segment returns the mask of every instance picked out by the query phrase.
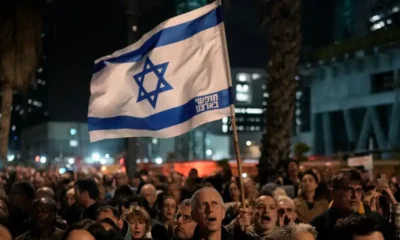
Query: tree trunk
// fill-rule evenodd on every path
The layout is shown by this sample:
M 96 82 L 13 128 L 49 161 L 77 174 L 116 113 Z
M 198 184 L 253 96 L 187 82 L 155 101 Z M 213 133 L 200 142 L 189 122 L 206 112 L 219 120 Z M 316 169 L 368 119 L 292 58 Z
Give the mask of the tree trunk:
M 0 130 L 0 158 L 1 162 L 4 166 L 7 160 L 8 147 L 9 133 L 11 118 L 11 112 L 13 97 L 13 93 L 12 89 L 10 85 L 4 85 L 2 91 L 2 95 L 1 100 L 2 104 L 1 109 Z
M 267 99 L 267 106 L 265 114 L 265 132 L 263 136 L 261 149 L 262 153 L 260 160 L 259 168 L 260 184 L 264 184 L 270 179 L 276 177 L 280 162 L 288 159 L 290 154 L 290 144 L 292 133 L 295 100 L 295 96 L 297 88 L 296 76 L 301 42 L 301 12 L 302 0 L 269 0 L 265 5 L 265 24 L 268 37 L 268 47 L 269 59 L 267 69 L 268 77 L 266 83 L 266 91 L 269 95 Z

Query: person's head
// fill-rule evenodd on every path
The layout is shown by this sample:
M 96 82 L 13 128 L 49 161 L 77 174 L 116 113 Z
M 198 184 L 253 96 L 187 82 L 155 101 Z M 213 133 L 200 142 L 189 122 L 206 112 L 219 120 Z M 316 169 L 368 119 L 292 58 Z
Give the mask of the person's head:
M 286 196 L 282 196 L 278 197 L 276 201 L 277 201 L 279 217 L 283 217 L 283 216 L 285 213 L 289 220 L 294 222 L 297 218 L 297 215 L 294 203 L 292 199 L 290 197 Z
M 249 177 L 244 179 L 244 189 L 246 198 L 254 195 L 256 191 L 255 185 L 253 180 Z
M 286 174 L 290 177 L 297 177 L 299 173 L 299 167 L 298 162 L 292 159 L 291 159 L 286 162 L 285 163 L 285 168 Z
M 145 209 L 141 207 L 137 206 L 133 206 L 126 215 L 126 219 L 130 225 L 131 232 L 131 236 L 133 240 L 138 240 L 143 238 L 150 229 L 151 225 L 151 219 L 149 215 Z
M 89 207 L 92 202 L 96 201 L 96 200 L 99 196 L 99 190 L 96 182 L 92 179 L 80 179 L 82 180 L 78 180 L 75 184 L 75 196 L 76 202 L 84 206 L 85 207 Z
M 96 222 L 91 220 L 85 219 L 78 222 L 75 222 L 68 230 L 64 235 L 62 239 L 63 240 L 77 240 L 75 239 L 84 240 L 109 240 L 107 231 L 103 228 L 103 226 Z
M 33 186 L 30 182 L 24 181 L 21 181 L 14 183 L 11 188 L 9 195 L 9 202 L 10 212 L 11 212 L 16 209 L 19 209 L 26 213 L 28 213 L 31 211 L 32 203 L 36 195 L 36 192 Z
M 222 221 L 225 215 L 224 203 L 220 194 L 215 188 L 204 187 L 194 193 L 191 199 L 191 204 L 192 212 L 191 210 L 192 219 L 197 222 L 198 225 L 203 234 L 209 234 L 213 232 L 220 231 L 221 227 Z
M 194 168 L 190 170 L 188 176 L 189 179 L 194 179 L 198 178 L 198 173 L 197 169 Z
M 33 184 L 36 190 L 37 189 L 41 189 L 39 188 L 45 187 L 45 181 L 43 177 L 39 176 L 37 177 L 35 177 L 34 181 L 33 179 Z
M 334 206 L 341 209 L 342 211 L 349 212 L 354 212 L 358 211 L 361 201 L 363 190 L 363 180 L 360 174 L 357 170 L 351 169 L 344 169 L 336 173 L 332 178 L 332 188 L 331 192 L 332 198 L 334 202 Z
M 316 232 L 315 228 L 308 224 L 305 224 L 301 223 L 299 224 L 290 224 L 282 227 L 277 231 L 266 238 L 273 240 L 271 239 L 277 240 L 275 239 L 284 240 L 315 240 L 317 236 L 317 232 Z
M 39 198 L 33 201 L 32 208 L 33 208 L 33 212 L 31 220 L 34 225 L 32 227 L 40 229 L 49 227 L 53 225 L 53 221 L 55 220 L 56 216 L 56 204 L 54 200 L 53 199 L 44 197 L 45 198 Z
M 51 199 L 55 199 L 55 195 L 53 190 L 51 188 L 47 187 L 44 187 L 37 189 L 36 194 L 36 198 L 42 198 L 46 197 Z
M 7 229 L 7 228 L 4 227 L 0 225 L 0 239 L 5 240 L 12 240 L 12 237 L 10 233 Z
M 264 235 L 273 231 L 277 224 L 278 220 L 278 213 L 276 200 L 271 196 L 267 195 L 263 195 L 258 197 L 255 202 L 253 208 L 253 221 L 256 232 L 260 235 Z
M 323 181 L 321 174 L 321 173 L 318 169 L 314 167 L 315 168 L 311 168 L 312 172 L 316 175 L 319 183 L 322 181 Z
M 125 185 L 128 185 L 129 184 L 129 180 L 127 174 L 122 172 L 119 172 L 114 175 L 114 177 L 115 183 L 117 187 Z
M 108 205 L 105 205 L 98 208 L 97 213 L 96 221 L 99 222 L 107 218 L 113 221 L 115 225 L 116 226 L 120 229 L 124 228 L 123 227 L 123 221 L 120 217 L 120 215 L 117 210 L 117 209 L 113 207 Z
M 302 181 L 301 186 L 301 190 L 303 194 L 310 193 L 315 193 L 316 190 L 318 186 L 318 177 L 312 170 L 308 170 L 304 172 L 301 181 Z
M 153 206 L 157 199 L 156 188 L 151 184 L 145 184 L 141 189 L 140 191 L 140 195 L 146 199 L 149 204 L 149 206 Z
M 363 215 L 357 214 L 353 214 L 346 218 L 340 219 L 336 222 L 334 227 L 333 234 L 333 239 L 348 240 L 384 240 L 381 227 L 376 219 L 372 217 L 368 217 Z
M 231 200 L 236 202 L 240 201 L 240 189 L 238 183 L 235 181 L 231 182 L 230 182 L 228 186 L 229 193 Z
M 76 189 L 72 188 L 70 189 L 66 192 L 65 199 L 66 202 L 68 207 L 71 207 L 74 203 L 75 205 L 75 190 Z
M 121 185 L 115 190 L 113 199 L 117 202 L 121 200 L 121 199 L 133 197 L 134 195 L 134 194 L 131 188 L 127 185 Z
M 160 213 L 163 221 L 167 222 L 168 221 L 172 221 L 174 218 L 176 212 L 177 206 L 177 204 L 175 200 L 172 196 L 164 196 L 161 203 L 160 209 Z
M 176 182 L 171 182 L 170 184 L 169 182 L 168 189 L 168 194 L 172 196 L 178 204 L 179 203 L 180 203 L 181 198 L 182 194 L 181 195 L 181 190 L 178 183 Z
M 192 218 L 191 215 L 191 201 L 190 199 L 186 199 L 180 204 L 179 209 L 176 217 L 176 221 L 173 232 L 174 232 L 174 236 L 182 240 L 187 240 L 192 238 L 197 224 Z

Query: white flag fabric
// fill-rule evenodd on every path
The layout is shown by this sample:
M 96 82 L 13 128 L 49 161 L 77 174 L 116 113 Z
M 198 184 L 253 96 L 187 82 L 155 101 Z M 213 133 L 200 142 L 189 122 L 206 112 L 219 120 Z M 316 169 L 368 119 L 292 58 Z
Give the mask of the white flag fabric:
M 196 10 L 167 20 L 145 35 L 137 42 L 108 56 L 102 58 L 96 61 L 94 72 L 91 83 L 91 95 L 88 114 L 88 125 L 91 142 L 114 138 L 143 137 L 168 138 L 183 134 L 198 126 L 230 115 L 231 95 L 231 85 L 228 80 L 230 76 L 224 56 L 223 25 L 221 14 L 221 7 L 216 3 L 212 3 Z

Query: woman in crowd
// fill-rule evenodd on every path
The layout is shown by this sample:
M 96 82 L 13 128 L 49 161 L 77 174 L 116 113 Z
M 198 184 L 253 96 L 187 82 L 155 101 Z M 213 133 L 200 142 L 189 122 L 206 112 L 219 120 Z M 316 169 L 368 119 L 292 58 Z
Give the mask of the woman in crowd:
M 130 225 L 132 240 L 142 240 L 151 239 L 150 229 L 151 225 L 151 219 L 149 215 L 145 209 L 141 207 L 137 206 L 133 206 L 128 212 L 125 217 L 126 221 L 128 221 Z
M 159 197 L 160 195 L 158 202 L 158 207 L 159 213 L 156 221 L 155 221 L 151 230 L 153 240 L 157 240 L 170 239 L 173 237 L 173 233 L 174 219 L 177 209 L 177 204 L 175 200 L 172 196 L 167 196 L 160 194 Z
M 302 179 L 301 186 L 298 197 L 294 201 L 296 210 L 298 217 L 297 217 L 300 222 L 307 223 L 315 217 L 319 215 L 328 209 L 329 203 L 326 199 L 321 196 L 317 190 L 319 182 L 318 177 L 312 170 L 308 170 L 304 172 Z

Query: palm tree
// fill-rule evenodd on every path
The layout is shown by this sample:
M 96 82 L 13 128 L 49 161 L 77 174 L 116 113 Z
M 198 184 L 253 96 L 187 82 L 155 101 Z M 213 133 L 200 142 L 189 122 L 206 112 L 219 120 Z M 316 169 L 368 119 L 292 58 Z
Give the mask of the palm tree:
M 42 21 L 41 12 L 42 2 L 39 0 L 14 0 L 10 1 L 1 1 L 0 6 L 0 74 L 1 100 L 0 139 L 0 159 L 4 161 L 7 157 L 9 133 L 13 93 L 18 91 L 22 92 L 28 88 L 33 77 L 39 60 L 41 49 L 41 43 Z
M 259 162 L 259 168 L 260 184 L 267 183 L 267 178 L 276 175 L 280 162 L 287 159 L 290 154 L 290 139 L 292 135 L 292 131 L 295 101 L 295 95 L 297 87 L 296 76 L 302 36 L 301 31 L 301 22 L 302 0 L 263 0 L 262 9 L 264 13 L 263 25 L 267 34 L 267 39 L 269 60 L 266 68 L 268 75 L 266 82 L 266 92 L 268 93 L 267 104 L 265 115 L 265 132 L 262 139 L 262 145 L 261 149 L 262 155 Z

